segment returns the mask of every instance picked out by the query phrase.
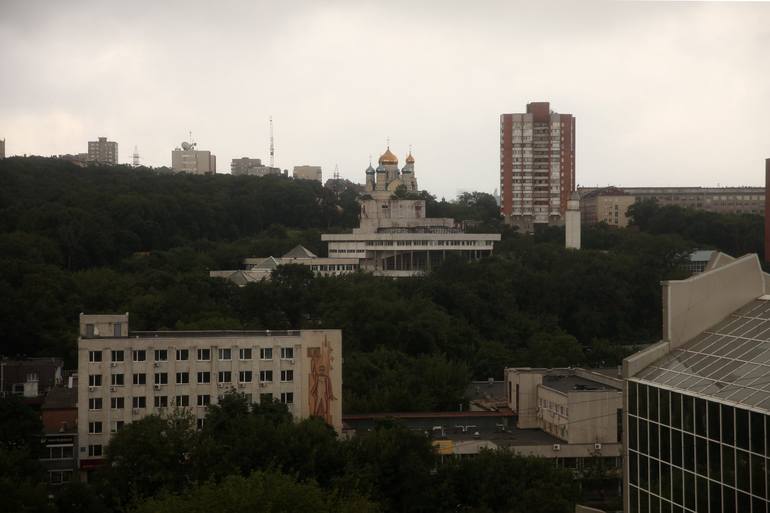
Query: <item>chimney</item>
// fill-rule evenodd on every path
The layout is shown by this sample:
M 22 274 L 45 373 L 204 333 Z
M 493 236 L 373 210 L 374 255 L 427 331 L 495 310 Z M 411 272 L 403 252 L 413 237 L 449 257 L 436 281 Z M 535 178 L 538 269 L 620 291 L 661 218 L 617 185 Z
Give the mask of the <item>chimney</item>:
M 770 158 L 766 159 L 765 180 L 765 209 L 764 253 L 764 258 L 765 262 L 770 262 L 770 196 L 768 193 L 770 190 Z

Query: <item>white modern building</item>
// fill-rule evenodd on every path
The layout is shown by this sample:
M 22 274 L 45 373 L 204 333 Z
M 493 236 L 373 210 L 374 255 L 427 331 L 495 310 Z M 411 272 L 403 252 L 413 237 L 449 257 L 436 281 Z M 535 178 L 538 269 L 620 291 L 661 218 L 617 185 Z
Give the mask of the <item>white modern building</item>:
M 208 407 L 229 391 L 243 392 L 253 403 L 276 399 L 285 404 L 296 418 L 321 417 L 338 431 L 342 428 L 341 412 L 342 358 L 341 334 L 339 330 L 263 331 L 170 331 L 130 332 L 128 313 L 120 315 L 81 315 L 78 345 L 78 426 L 80 470 L 87 470 L 102 464 L 105 448 L 111 436 L 127 424 L 151 414 L 165 414 L 179 408 L 190 411 L 201 427 Z
M 197 143 L 191 142 L 182 142 L 180 147 L 175 148 L 172 152 L 172 170 L 177 173 L 182 172 L 192 174 L 211 174 L 216 173 L 216 156 L 211 154 L 211 152 L 206 150 L 197 150 Z
M 767 512 L 770 505 L 770 304 L 770 275 L 763 272 L 757 255 L 751 254 L 737 259 L 718 253 L 710 259 L 705 271 L 684 280 L 663 282 L 663 325 L 661 341 L 627 358 L 622 365 L 626 380 L 624 397 L 625 449 L 624 487 L 624 512 L 731 512 L 750 513 Z

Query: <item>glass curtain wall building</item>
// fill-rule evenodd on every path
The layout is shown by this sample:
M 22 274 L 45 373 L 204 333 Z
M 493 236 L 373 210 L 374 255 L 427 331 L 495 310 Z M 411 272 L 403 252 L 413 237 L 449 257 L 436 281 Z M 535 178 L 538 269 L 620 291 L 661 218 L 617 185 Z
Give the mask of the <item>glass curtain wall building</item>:
M 625 479 L 625 512 L 713 513 L 717 512 L 770 513 L 770 300 L 765 291 L 768 276 L 761 272 L 755 255 L 754 262 L 740 259 L 686 280 L 664 283 L 664 340 L 624 362 L 626 376 L 625 417 L 626 444 Z M 758 287 L 747 291 L 730 288 L 746 284 L 746 272 L 755 273 Z M 698 325 L 711 326 L 693 333 L 692 328 Z M 737 292 L 752 298 L 744 303 Z M 735 310 L 736 302 L 743 305 Z M 689 328 L 694 336 L 686 335 Z

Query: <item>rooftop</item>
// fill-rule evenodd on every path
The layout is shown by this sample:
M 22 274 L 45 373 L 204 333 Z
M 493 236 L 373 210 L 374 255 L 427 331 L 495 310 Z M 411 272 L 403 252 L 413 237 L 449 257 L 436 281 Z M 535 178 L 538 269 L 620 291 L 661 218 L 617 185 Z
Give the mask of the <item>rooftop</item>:
M 748 303 L 711 328 L 704 331 L 688 342 L 670 352 L 641 371 L 633 378 L 659 385 L 744 406 L 770 410 L 770 296 L 763 296 Z
M 81 339 L 145 338 L 186 338 L 199 337 L 203 338 L 242 337 L 296 337 L 301 336 L 302 330 L 201 330 L 197 331 L 130 331 L 128 337 L 96 336 L 82 336 Z
M 584 391 L 607 390 L 615 389 L 596 381 L 573 375 L 568 375 L 558 374 L 556 375 L 545 375 L 543 378 L 543 385 L 555 390 L 565 393 L 573 391 Z

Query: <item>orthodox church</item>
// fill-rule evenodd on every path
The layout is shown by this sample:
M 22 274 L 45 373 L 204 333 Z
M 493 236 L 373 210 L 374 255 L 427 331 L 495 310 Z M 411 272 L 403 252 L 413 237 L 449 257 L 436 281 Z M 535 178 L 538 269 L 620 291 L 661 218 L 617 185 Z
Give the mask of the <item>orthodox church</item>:
M 390 197 L 396 190 L 399 186 L 404 185 L 408 192 L 418 192 L 418 188 L 416 178 L 414 172 L 414 164 L 415 160 L 410 151 L 406 158 L 404 166 L 400 171 L 398 165 L 398 158 L 393 154 L 388 146 L 386 150 L 379 158 L 378 162 L 378 166 L 375 170 L 370 164 L 366 171 L 366 192 L 376 198 L 383 198 Z

